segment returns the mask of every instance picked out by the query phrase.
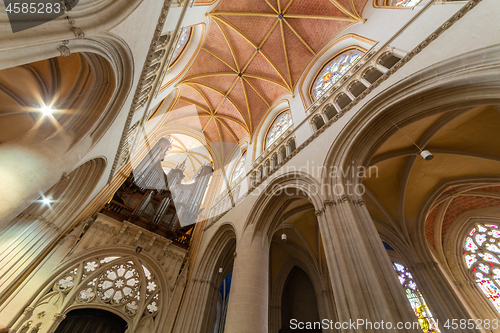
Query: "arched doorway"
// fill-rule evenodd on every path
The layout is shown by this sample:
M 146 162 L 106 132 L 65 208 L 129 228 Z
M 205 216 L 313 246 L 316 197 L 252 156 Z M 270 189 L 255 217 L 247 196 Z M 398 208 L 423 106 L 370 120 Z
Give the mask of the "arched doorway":
M 107 311 L 87 308 L 88 309 L 79 309 L 71 311 L 67 314 L 67 316 L 61 323 L 55 331 L 55 333 L 124 333 L 126 329 L 127 323 L 122 318 L 117 315 Z
M 269 241 L 269 297 L 268 304 L 269 308 L 268 331 L 273 333 L 294 332 L 322 332 L 321 327 L 311 329 L 301 330 L 294 323 L 316 322 L 318 327 L 321 318 L 329 318 L 335 321 L 337 317 L 334 310 L 336 306 L 333 294 L 323 240 L 323 236 L 313 202 L 300 190 L 289 188 L 285 191 L 282 187 L 280 195 L 273 196 L 276 201 L 268 206 L 274 208 L 274 212 L 266 212 L 266 216 L 262 221 Z M 332 329 L 327 329 L 323 332 L 332 332 Z
M 216 308 L 215 320 L 213 333 L 224 333 L 225 319 L 227 314 L 227 310 L 230 290 L 231 287 L 232 273 L 229 273 L 224 279 L 219 289 L 218 298 Z
M 282 294 L 281 307 L 281 321 L 282 319 L 280 333 L 295 332 L 322 332 L 321 329 L 315 330 L 306 329 L 304 330 L 291 329 L 290 325 L 293 320 L 297 322 L 319 322 L 320 318 L 315 290 L 311 280 L 305 271 L 298 267 L 294 266 L 287 277 Z

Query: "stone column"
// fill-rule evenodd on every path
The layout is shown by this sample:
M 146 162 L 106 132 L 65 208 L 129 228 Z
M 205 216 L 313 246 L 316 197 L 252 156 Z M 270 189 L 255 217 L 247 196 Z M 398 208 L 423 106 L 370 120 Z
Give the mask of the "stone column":
M 225 333 L 268 333 L 268 317 L 269 269 L 269 245 L 265 235 L 258 234 L 253 237 L 253 228 L 250 228 L 245 231 L 242 238 L 237 244 L 237 254 L 234 261 L 233 274 L 229 299 L 225 328 Z
M 426 301 L 433 316 L 438 322 L 441 332 L 479 332 L 479 330 L 470 328 L 460 329 L 460 327 L 452 330 L 448 330 L 443 326 L 448 319 L 472 319 L 456 294 L 452 289 L 446 278 L 438 267 L 438 262 L 430 261 L 425 263 L 415 263 L 409 268 L 414 277 L 417 284 L 422 295 Z M 361 218 L 367 221 L 371 221 L 371 217 L 362 199 L 354 202 L 356 210 Z M 380 254 L 383 258 L 387 251 L 383 248 L 381 252 L 379 247 Z M 408 262 L 415 262 L 416 258 L 406 258 Z M 373 241 L 378 243 L 378 237 L 374 237 Z M 389 261 L 391 269 L 393 263 Z M 400 287 L 399 281 L 395 285 Z M 393 279 L 390 279 L 394 285 Z
M 0 232 L 0 298 L 11 288 L 31 265 L 59 234 L 58 228 L 52 222 L 47 220 L 40 216 L 23 216 L 16 219 L 7 227 Z
M 320 113 L 320 114 L 325 124 L 326 124 L 330 121 L 329 120 L 323 112 Z
M 394 272 L 392 265 L 372 220 L 358 211 L 359 205 L 363 205 L 363 201 L 355 201 L 344 196 L 336 200 L 327 202 L 324 209 L 316 212 L 325 248 L 325 252 L 340 322 L 358 321 L 371 322 L 374 326 L 369 325 L 341 328 L 340 332 L 393 332 L 397 327 L 388 328 L 387 325 L 380 327 L 375 326 L 389 322 L 394 326 L 399 322 L 417 322 L 415 317 Z M 420 332 L 420 329 L 403 329 L 396 330 L 400 332 Z

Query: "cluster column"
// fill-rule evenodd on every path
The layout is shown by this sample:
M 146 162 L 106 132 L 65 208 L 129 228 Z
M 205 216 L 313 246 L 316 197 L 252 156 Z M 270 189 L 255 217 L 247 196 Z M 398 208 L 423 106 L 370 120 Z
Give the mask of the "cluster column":
M 345 326 L 339 330 L 342 332 L 393 332 L 399 322 L 408 323 L 417 321 L 410 307 L 377 231 L 370 217 L 361 208 L 365 203 L 361 200 L 350 199 L 346 195 L 334 200 L 325 202 L 325 208 L 316 212 L 323 240 L 328 267 L 340 322 L 350 322 L 365 323 L 354 328 Z M 417 325 L 410 328 L 398 329 L 398 332 L 421 332 Z
M 468 328 L 464 329 L 459 327 L 452 330 L 443 327 L 448 319 L 471 319 L 471 318 L 461 301 L 454 292 L 435 261 L 419 262 L 416 255 L 411 258 L 406 258 L 408 262 L 413 264 L 410 268 L 420 291 L 438 324 L 441 332 L 446 332 L 450 331 L 457 332 L 480 332 L 475 328 Z M 367 221 L 371 221 L 371 217 L 362 199 L 355 201 L 355 208 L 360 218 Z M 387 258 L 385 249 L 382 248 L 381 255 Z M 395 288 L 401 287 L 398 281 Z M 378 236 L 372 240 L 377 243 Z M 388 261 L 392 269 L 392 262 Z
M 253 333 L 257 332 L 268 333 L 268 312 L 269 302 L 268 298 L 269 288 L 269 246 L 267 238 L 261 232 L 254 235 L 253 228 L 248 228 L 237 245 L 237 253 L 234 262 L 233 273 L 226 320 L 225 333 Z

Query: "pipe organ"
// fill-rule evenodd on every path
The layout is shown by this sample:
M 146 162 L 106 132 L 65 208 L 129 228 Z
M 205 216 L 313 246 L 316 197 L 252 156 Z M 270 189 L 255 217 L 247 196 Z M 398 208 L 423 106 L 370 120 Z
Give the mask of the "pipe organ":
M 171 150 L 171 141 L 167 138 L 162 138 L 150 151 L 134 170 L 102 210 L 103 213 L 116 219 L 132 223 L 170 239 L 182 246 L 188 247 L 192 228 L 202 210 L 201 206 L 210 181 L 213 170 L 210 164 L 203 165 L 197 171 L 191 183 L 183 184 L 185 163 L 181 163 L 165 174 L 161 164 L 164 157 Z

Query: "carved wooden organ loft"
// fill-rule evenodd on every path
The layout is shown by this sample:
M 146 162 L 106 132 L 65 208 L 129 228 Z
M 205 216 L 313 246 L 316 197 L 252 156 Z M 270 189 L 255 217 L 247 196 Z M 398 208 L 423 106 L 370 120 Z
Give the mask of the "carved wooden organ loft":
M 212 166 L 208 164 L 201 166 L 193 177 L 194 181 L 188 184 L 181 184 L 184 177 L 185 160 L 170 171 L 166 175 L 160 163 L 171 148 L 170 138 L 162 138 L 148 153 L 105 206 L 101 212 L 106 215 L 122 221 L 127 221 L 172 240 L 179 245 L 188 248 L 194 224 L 202 210 L 201 205 L 213 171 Z

